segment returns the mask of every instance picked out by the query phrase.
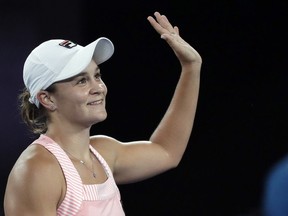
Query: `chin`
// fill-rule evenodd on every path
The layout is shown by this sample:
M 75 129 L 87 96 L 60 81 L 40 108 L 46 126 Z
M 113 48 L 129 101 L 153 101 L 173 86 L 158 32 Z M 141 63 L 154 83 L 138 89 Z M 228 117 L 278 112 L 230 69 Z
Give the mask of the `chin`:
M 96 122 L 100 122 L 104 121 L 107 117 L 107 113 L 105 112 L 106 113 L 101 113 L 100 115 L 99 112 L 96 118 Z
M 94 121 L 90 122 L 90 126 L 94 125 L 101 122 L 105 121 L 106 117 L 104 118 L 105 117 L 101 118 L 94 119 Z

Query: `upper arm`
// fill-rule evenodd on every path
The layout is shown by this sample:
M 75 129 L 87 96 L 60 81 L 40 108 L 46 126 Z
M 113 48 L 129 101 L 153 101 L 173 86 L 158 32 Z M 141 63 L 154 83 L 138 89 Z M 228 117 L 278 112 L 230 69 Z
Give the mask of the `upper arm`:
M 37 145 L 26 151 L 22 154 L 15 164 L 8 178 L 4 200 L 4 208 L 6 216 L 25 216 L 27 215 L 32 216 L 36 215 L 49 216 L 56 216 L 56 210 L 62 194 L 63 178 L 61 176 L 61 171 L 59 166 L 53 156 L 41 147 Z
M 115 181 L 118 183 L 126 183 L 139 181 L 153 176 L 168 170 L 169 169 L 175 167 L 171 159 L 170 161 L 170 156 L 166 150 L 158 144 L 147 141 L 121 142 L 110 137 L 102 136 L 94 136 L 91 142 L 105 159 L 108 163 L 114 175 Z

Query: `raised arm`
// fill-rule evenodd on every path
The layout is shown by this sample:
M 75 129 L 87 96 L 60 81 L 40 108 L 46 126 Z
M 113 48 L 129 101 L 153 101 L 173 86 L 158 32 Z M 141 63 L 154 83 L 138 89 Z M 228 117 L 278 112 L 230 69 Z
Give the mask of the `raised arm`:
M 173 166 L 176 166 L 180 161 L 188 143 L 192 129 L 197 105 L 200 81 L 200 72 L 202 61 L 201 57 L 196 50 L 192 48 L 189 44 L 182 39 L 179 34 L 179 30 L 177 26 L 172 26 L 166 17 L 157 12 L 155 13 L 156 21 L 152 16 L 148 17 L 149 21 L 154 28 L 170 46 L 180 62 L 182 69 L 181 74 L 172 99 L 167 111 L 162 120 L 152 135 L 150 141 L 159 145 L 166 151 Z
M 194 49 L 185 41 L 180 37 L 178 27 L 171 25 L 166 16 L 156 12 L 155 17 L 149 16 L 148 20 L 152 26 L 170 46 L 174 52 L 180 63 L 182 70 L 170 104 L 163 118 L 153 133 L 148 141 L 138 141 L 126 143 L 122 145 L 117 145 L 118 141 L 112 139 L 103 138 L 95 139 L 98 149 L 105 155 L 109 155 L 111 159 L 111 152 L 117 148 L 115 159 L 112 159 L 110 163 L 115 175 L 115 180 L 119 183 L 126 183 L 141 180 L 163 172 L 169 169 L 176 167 L 179 163 L 187 146 L 189 140 L 193 125 L 197 104 L 200 80 L 200 71 L 202 60 L 198 52 Z M 114 146 L 108 151 L 107 146 Z

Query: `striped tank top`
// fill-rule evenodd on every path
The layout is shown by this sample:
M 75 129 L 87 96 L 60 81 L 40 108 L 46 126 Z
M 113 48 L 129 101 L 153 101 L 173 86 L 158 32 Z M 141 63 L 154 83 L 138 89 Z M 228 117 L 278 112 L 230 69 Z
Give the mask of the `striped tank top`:
M 107 175 L 107 179 L 104 183 L 87 185 L 83 184 L 81 178 L 69 157 L 67 155 L 61 147 L 54 141 L 46 135 L 43 134 L 31 144 L 39 144 L 43 146 L 55 156 L 59 163 L 63 171 L 66 182 L 66 194 L 64 199 L 61 204 L 57 210 L 57 216 L 125 216 L 122 206 L 120 193 L 118 188 L 113 177 L 113 175 L 108 165 L 102 156 L 90 145 L 91 152 L 95 155 L 102 165 Z

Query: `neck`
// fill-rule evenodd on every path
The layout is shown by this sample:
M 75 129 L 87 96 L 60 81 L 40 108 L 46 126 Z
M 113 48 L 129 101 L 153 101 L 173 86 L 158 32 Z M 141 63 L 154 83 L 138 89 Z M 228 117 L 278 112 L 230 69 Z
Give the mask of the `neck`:
M 68 151 L 74 155 L 79 158 L 85 158 L 89 157 L 89 153 L 90 135 L 90 130 L 87 129 L 79 131 L 67 130 L 67 128 L 56 129 L 52 127 L 49 127 L 46 133 L 46 135 L 55 141 L 62 148 Z

